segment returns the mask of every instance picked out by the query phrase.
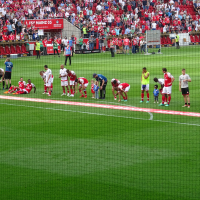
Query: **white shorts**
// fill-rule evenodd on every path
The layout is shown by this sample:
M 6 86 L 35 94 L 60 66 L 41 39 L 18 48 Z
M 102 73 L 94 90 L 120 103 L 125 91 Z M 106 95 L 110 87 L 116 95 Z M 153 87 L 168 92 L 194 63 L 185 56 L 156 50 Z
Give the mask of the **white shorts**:
M 85 83 L 87 84 L 84 84 L 84 86 L 86 89 L 89 83 Z M 82 87 L 82 84 L 79 85 Z
M 61 81 L 61 86 L 68 86 L 68 80 L 64 81 Z
M 130 88 L 130 84 L 129 86 L 125 88 L 125 92 L 128 92 Z
M 53 83 L 54 77 L 52 78 L 51 76 L 50 80 L 52 84 Z
M 70 79 L 70 86 L 73 85 L 75 85 L 75 81 L 71 81 Z
M 49 80 L 50 81 L 46 82 L 46 86 L 49 87 L 51 86 L 52 82 Z
M 149 91 L 149 84 L 147 84 L 144 90 L 142 86 L 144 85 L 141 85 L 141 90 L 144 91 L 142 90 Z
M 162 94 L 171 94 L 172 88 L 172 86 L 168 86 L 170 87 L 164 87 L 162 91 Z

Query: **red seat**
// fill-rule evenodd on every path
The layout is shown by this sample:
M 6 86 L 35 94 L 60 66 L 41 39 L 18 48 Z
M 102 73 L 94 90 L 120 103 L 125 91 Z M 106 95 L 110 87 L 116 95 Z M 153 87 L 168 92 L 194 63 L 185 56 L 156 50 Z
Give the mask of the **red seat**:
M 167 43 L 168 44 L 172 44 L 171 40 L 168 36 L 166 39 Z
M 28 52 L 27 53 L 26 48 L 23 44 L 21 47 L 21 51 L 23 54 L 27 54 Z
M 7 46 L 6 45 L 5 50 L 6 55 L 10 55 L 11 53 L 10 48 Z
M 195 42 L 199 42 L 199 38 L 196 34 L 195 37 Z
M 16 53 L 18 54 L 22 54 L 21 50 L 19 45 L 16 45 Z
M 0 55 L 6 55 L 6 53 L 4 47 L 0 46 L 0 50 L 1 54 Z
M 12 44 L 10 48 L 11 54 L 16 54 L 16 51 L 14 46 Z
M 193 36 L 191 35 L 190 34 L 190 39 L 193 44 L 195 41 Z

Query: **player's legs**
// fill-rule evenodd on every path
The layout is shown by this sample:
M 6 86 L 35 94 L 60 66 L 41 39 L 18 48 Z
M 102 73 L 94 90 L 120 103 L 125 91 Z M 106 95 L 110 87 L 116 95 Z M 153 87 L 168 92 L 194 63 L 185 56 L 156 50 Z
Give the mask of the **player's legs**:
M 67 63 L 68 56 L 65 56 L 65 67 Z
M 86 89 L 88 85 L 88 82 L 86 85 L 85 83 L 82 87 L 83 92 L 84 90 L 85 97 L 83 98 L 87 98 L 87 93 Z
M 69 56 L 69 65 L 71 65 L 71 56 Z
M 112 85 L 112 93 L 114 97 L 114 100 L 118 99 L 117 98 L 115 93 L 115 89 Z M 118 93 L 117 92 L 117 94 L 118 94 Z
M 186 95 L 188 106 L 189 109 L 190 107 L 190 99 L 189 95 Z
M 142 89 L 141 92 L 141 101 L 140 102 L 142 103 L 144 99 L 144 89 Z
M 84 95 L 82 91 L 83 90 L 83 86 L 81 84 L 79 87 L 79 91 L 81 94 L 80 98 L 81 97 L 84 97 Z

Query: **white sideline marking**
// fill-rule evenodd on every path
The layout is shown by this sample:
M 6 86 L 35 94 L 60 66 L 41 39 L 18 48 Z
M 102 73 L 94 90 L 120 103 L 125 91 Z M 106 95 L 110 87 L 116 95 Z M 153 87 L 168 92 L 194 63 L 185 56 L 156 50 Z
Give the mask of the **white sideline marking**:
M 23 107 L 34 108 L 38 109 L 51 110 L 67 112 L 81 113 L 84 114 L 97 115 L 111 117 L 121 118 L 134 119 L 138 120 L 149 121 L 150 119 L 141 118 L 131 117 L 121 116 L 111 115 L 96 113 L 86 112 L 71 110 L 56 109 L 52 108 L 37 107 L 33 106 L 20 105 L 4 103 L 0 103 L 0 104 L 5 105 L 7 105 L 19 107 Z M 192 126 L 196 126 L 200 127 L 200 124 L 195 124 L 185 123 L 177 122 L 158 120 L 152 120 L 155 121 L 165 123 L 177 124 L 184 125 Z
M 148 108 L 132 107 L 124 106 L 120 106 L 105 104 L 87 103 L 82 102 L 66 101 L 60 101 L 48 99 L 31 98 L 17 97 L 0 95 L 0 99 L 15 100 L 21 101 L 38 102 L 43 103 L 58 104 L 67 105 L 80 106 L 89 107 L 104 108 L 118 110 L 132 111 L 141 112 L 147 112 L 163 114 L 179 115 L 183 116 L 196 117 L 200 117 L 200 113 L 191 112 L 187 112 L 168 110 L 154 109 Z

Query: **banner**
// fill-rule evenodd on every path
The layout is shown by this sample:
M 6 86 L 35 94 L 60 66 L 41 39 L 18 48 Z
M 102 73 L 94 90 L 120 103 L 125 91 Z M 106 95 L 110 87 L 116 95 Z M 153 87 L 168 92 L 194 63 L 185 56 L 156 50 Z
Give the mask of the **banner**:
M 39 20 L 25 20 L 25 26 L 26 24 L 28 28 L 29 27 L 32 25 L 34 28 L 35 29 L 45 29 L 43 30 L 52 29 L 63 29 L 63 19 L 43 19 Z
M 48 45 L 47 48 L 47 54 L 54 54 L 53 45 Z M 61 49 L 59 45 L 58 48 L 58 52 L 61 53 Z M 56 51 L 56 53 L 57 53 L 57 52 Z

